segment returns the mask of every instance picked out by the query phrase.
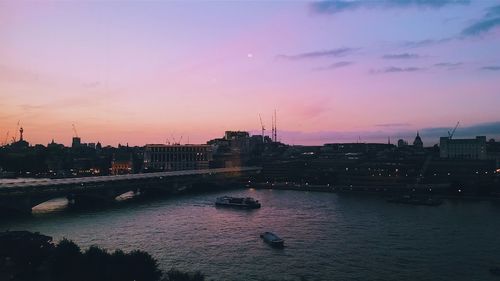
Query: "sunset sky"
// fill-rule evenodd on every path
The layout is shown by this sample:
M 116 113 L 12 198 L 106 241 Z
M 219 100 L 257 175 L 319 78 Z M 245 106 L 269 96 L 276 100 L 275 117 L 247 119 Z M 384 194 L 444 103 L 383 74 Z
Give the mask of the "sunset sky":
M 411 142 L 418 129 L 426 145 L 433 145 L 460 121 L 457 137 L 481 135 L 500 138 L 500 1 L 449 1 L 385 0 L 364 2 L 335 0 L 322 2 L 280 1 L 91 1 L 0 1 L 0 144 L 8 132 L 12 138 L 19 120 L 28 142 L 46 144 L 52 140 L 70 145 L 74 123 L 83 142 L 100 142 L 106 145 L 160 143 L 182 137 L 184 142 L 203 143 L 210 139 L 222 136 L 225 130 L 244 130 L 260 133 L 259 113 L 270 133 L 272 112 L 277 111 L 279 138 L 288 144 L 321 144 L 331 142 L 384 141 L 404 138 Z

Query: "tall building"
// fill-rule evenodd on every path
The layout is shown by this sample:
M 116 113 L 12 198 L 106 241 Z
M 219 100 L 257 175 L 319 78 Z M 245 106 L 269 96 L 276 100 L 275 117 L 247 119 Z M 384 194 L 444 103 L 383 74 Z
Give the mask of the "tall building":
M 81 138 L 79 137 L 73 137 L 72 140 L 72 148 L 77 148 L 81 146 Z
M 241 139 L 245 139 L 249 138 L 249 133 L 245 131 L 226 131 L 225 134 L 224 138 L 227 140 L 234 140 Z
M 451 139 L 448 137 L 440 137 L 440 158 L 464 159 L 468 159 L 483 160 L 487 159 L 486 144 L 486 136 L 476 136 L 476 139 Z
M 212 160 L 212 145 L 179 145 L 149 144 L 145 146 L 144 155 L 144 168 L 150 170 L 159 170 L 166 171 L 183 170 L 208 169 L 210 161 Z

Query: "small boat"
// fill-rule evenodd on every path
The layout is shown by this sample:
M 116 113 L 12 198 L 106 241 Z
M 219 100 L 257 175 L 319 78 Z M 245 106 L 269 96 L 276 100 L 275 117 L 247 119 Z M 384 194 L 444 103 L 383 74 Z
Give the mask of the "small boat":
M 261 205 L 258 200 L 256 200 L 250 197 L 246 197 L 242 198 L 238 197 L 223 196 L 216 199 L 215 205 L 217 206 L 226 207 L 231 207 L 247 209 L 256 209 L 261 207 Z
M 403 195 L 405 196 L 401 196 L 388 199 L 387 202 L 392 203 L 397 203 L 415 205 L 436 206 L 440 206 L 443 202 L 443 200 L 439 198 L 430 197 L 426 197 L 407 195 Z
M 274 247 L 279 248 L 283 248 L 284 246 L 284 240 L 279 237 L 276 235 L 270 232 L 265 232 L 259 236 L 265 241 L 265 242 Z

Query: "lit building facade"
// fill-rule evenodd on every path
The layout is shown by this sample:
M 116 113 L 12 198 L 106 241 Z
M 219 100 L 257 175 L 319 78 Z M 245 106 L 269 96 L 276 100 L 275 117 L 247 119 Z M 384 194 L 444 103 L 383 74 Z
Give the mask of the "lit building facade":
M 212 161 L 212 145 L 179 145 L 149 144 L 145 146 L 144 155 L 144 168 L 147 170 L 159 170 L 166 171 L 185 170 L 208 169 L 210 161 Z
M 463 159 L 468 159 L 483 160 L 487 159 L 486 142 L 486 136 L 478 136 L 474 139 L 451 139 L 448 137 L 440 137 L 440 158 Z
M 133 164 L 132 155 L 130 154 L 115 154 L 111 163 L 111 174 L 113 175 L 128 174 L 133 173 Z

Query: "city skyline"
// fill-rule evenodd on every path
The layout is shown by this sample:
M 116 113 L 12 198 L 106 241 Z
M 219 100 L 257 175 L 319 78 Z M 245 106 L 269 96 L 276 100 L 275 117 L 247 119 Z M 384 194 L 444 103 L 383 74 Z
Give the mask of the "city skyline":
M 495 138 L 500 135 L 500 86 L 497 81 L 500 76 L 500 1 L 398 1 L 356 2 L 340 1 L 320 2 L 25 2 L 5 1 L 0 3 L 0 107 L 0 141 L 9 133 L 14 136 L 18 120 L 25 130 L 25 138 L 31 142 L 45 144 L 53 140 L 68 145 L 73 135 L 72 124 L 76 125 L 83 142 L 139 145 L 164 142 L 173 137 L 198 144 L 220 136 L 227 130 L 243 130 L 260 134 L 260 113 L 270 136 L 272 112 L 277 109 L 280 140 L 290 144 L 319 144 L 335 142 L 377 141 L 386 143 L 388 136 L 394 144 L 399 137 L 411 141 L 419 130 L 426 145 L 434 144 L 460 121 L 457 137 L 479 135 Z

